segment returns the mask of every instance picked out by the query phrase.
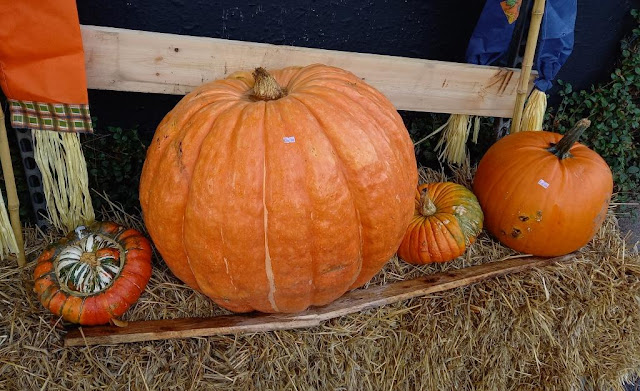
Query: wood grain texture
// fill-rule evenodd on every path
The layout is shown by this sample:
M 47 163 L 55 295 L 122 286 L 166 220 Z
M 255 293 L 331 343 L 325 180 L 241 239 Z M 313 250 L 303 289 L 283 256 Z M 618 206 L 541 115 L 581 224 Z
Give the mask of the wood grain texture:
M 260 66 L 271 70 L 296 65 L 301 66 L 318 63 L 335 66 L 351 71 L 385 94 L 399 110 L 470 114 L 487 116 L 512 117 L 520 70 L 389 56 L 265 44 L 92 26 L 81 26 L 85 53 L 88 88 L 96 89 L 183 95 L 206 82 L 222 78 L 237 70 L 249 70 Z
M 574 253 L 553 258 L 525 257 L 517 257 L 452 271 L 423 276 L 419 278 L 366 289 L 353 290 L 327 306 L 311 309 L 295 314 L 263 314 L 233 315 L 208 318 L 185 318 L 166 320 L 140 321 L 129 322 L 127 327 L 103 326 L 78 328 L 70 331 L 65 337 L 65 346 L 79 346 L 103 344 L 114 344 L 169 339 L 199 337 L 226 334 L 239 334 L 311 327 L 316 326 L 327 320 L 368 309 L 438 292 L 465 286 L 494 277 L 528 270 L 534 268 L 547 266 L 554 263 L 567 261 L 573 258 Z

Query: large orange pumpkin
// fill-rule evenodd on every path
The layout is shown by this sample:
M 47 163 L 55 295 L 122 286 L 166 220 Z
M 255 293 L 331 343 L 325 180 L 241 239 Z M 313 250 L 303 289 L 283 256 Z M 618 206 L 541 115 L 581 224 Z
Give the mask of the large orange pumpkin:
M 417 171 L 412 144 L 401 119 L 391 103 L 380 93 L 349 72 L 323 64 L 267 72 L 259 67 L 254 73 L 238 72 L 226 79 L 205 84 L 184 97 L 159 125 L 147 155 L 141 179 L 140 198 L 146 226 L 159 251 L 175 275 L 190 286 L 204 293 L 220 305 L 233 311 L 296 312 L 313 305 L 326 305 L 350 289 L 365 284 L 396 251 L 412 214 Z
M 589 120 L 581 120 L 565 136 L 545 131 L 515 133 L 500 140 L 489 149 L 479 164 L 474 181 L 474 190 L 485 215 L 485 228 L 506 246 L 521 252 L 542 256 L 556 256 L 566 254 L 581 248 L 595 235 L 606 215 L 613 187 L 612 174 L 606 162 L 595 152 L 576 142 L 582 133 L 589 125 Z
M 398 256 L 405 261 L 412 264 L 419 264 L 440 263 L 450 261 L 463 254 L 469 245 L 475 242 L 476 237 L 482 231 L 483 214 L 475 195 L 464 186 L 450 182 L 436 182 L 419 185 L 415 195 L 415 212 L 398 251 Z

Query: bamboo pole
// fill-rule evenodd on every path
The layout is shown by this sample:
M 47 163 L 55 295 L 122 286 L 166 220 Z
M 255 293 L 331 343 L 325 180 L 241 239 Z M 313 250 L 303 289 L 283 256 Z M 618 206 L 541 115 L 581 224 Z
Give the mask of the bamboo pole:
M 26 263 L 25 257 L 23 236 L 22 233 L 22 228 L 19 215 L 19 202 L 11 159 L 8 140 L 4 113 L 0 105 L 0 157 L 5 183 L 7 194 L 7 202 L 8 210 L 12 227 L 18 247 L 18 252 L 17 257 L 19 266 L 24 267 Z
M 521 120 L 528 89 L 529 80 L 535 55 L 540 29 L 545 7 L 545 0 L 535 0 L 532 13 L 522 66 L 522 70 L 520 76 L 512 120 L 510 133 L 520 132 L 521 128 Z

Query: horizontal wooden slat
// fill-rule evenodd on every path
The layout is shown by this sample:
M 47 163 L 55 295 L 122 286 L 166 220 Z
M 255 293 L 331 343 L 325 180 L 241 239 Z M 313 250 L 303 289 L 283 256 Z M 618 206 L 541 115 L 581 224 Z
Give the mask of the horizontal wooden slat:
M 257 314 L 222 316 L 210 318 L 183 318 L 179 319 L 129 322 L 126 327 L 107 326 L 87 327 L 72 330 L 65 337 L 65 346 L 80 346 L 102 344 L 113 344 L 167 339 L 199 337 L 225 334 L 236 334 L 300 328 L 316 326 L 327 320 L 367 309 L 381 306 L 416 297 L 461 287 L 498 276 L 527 270 L 573 259 L 574 253 L 556 258 L 518 257 L 457 270 L 424 276 L 416 279 L 398 282 L 382 286 L 351 291 L 332 303 L 323 307 L 315 308 L 296 314 Z
M 351 71 L 384 93 L 399 110 L 474 114 L 486 116 L 511 117 L 520 70 L 380 55 L 325 50 L 158 33 L 94 26 L 82 26 L 82 31 L 89 88 L 95 89 L 157 93 L 183 95 L 205 82 L 221 78 L 237 70 L 248 70 L 261 66 L 271 70 L 287 66 L 323 63 Z

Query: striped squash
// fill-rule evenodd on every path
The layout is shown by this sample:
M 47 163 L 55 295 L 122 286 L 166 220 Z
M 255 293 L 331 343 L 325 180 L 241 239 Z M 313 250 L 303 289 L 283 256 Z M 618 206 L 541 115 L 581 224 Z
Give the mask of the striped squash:
M 81 226 L 59 241 L 50 245 L 39 257 L 34 272 L 35 285 L 34 290 L 42 304 L 54 314 L 63 317 L 65 321 L 87 325 L 104 324 L 120 316 L 137 300 L 144 289 L 151 275 L 151 248 L 147 239 L 138 231 L 126 228 L 111 222 L 96 222 L 87 227 Z
M 464 253 L 469 245 L 473 243 L 477 235 L 481 232 L 483 224 L 483 212 L 474 194 L 464 186 L 449 182 L 439 182 L 420 185 L 417 189 L 415 196 L 415 213 L 398 251 L 398 256 L 408 263 L 417 264 L 439 263 L 452 260 Z

